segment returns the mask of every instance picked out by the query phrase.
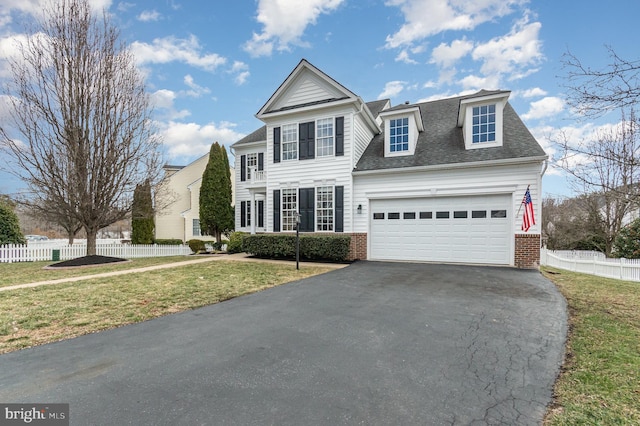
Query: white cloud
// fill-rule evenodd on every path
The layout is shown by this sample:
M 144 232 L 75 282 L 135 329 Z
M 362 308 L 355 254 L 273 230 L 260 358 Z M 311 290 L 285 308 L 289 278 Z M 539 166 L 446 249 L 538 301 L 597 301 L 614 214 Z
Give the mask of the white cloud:
M 408 50 L 404 49 L 396 56 L 395 61 L 398 62 L 403 62 L 407 64 L 418 64 L 418 62 L 410 58 L 409 55 Z
M 386 83 L 383 91 L 378 97 L 378 99 L 382 99 L 391 98 L 398 96 L 405 88 L 407 82 L 403 81 L 391 81 Z
M 184 82 L 191 90 L 186 91 L 185 94 L 187 96 L 196 98 L 200 97 L 204 94 L 212 93 L 210 89 L 196 84 L 192 76 L 188 74 L 184 78 Z
M 309 0 L 302 2 L 295 0 L 259 0 L 256 20 L 264 26 L 261 34 L 253 33 L 252 39 L 245 43 L 244 50 L 254 57 L 271 55 L 274 48 L 280 51 L 289 50 L 291 45 L 306 46 L 308 44 L 302 41 L 302 37 L 307 27 L 315 24 L 319 16 L 323 14 L 328 14 L 334 11 L 342 4 L 344 0 Z
M 494 38 L 486 43 L 478 44 L 473 51 L 472 56 L 474 60 L 482 61 L 481 72 L 485 75 L 501 75 L 518 73 L 524 75 L 523 70 L 530 66 L 538 64 L 543 58 L 541 50 L 541 43 L 538 36 L 541 26 L 539 22 L 528 23 L 528 17 L 525 18 L 512 27 L 511 31 L 506 35 Z
M 217 142 L 228 145 L 235 142 L 245 136 L 245 135 L 234 130 L 235 125 L 229 122 L 211 123 L 203 125 L 195 123 L 182 123 L 171 121 L 162 125 L 161 135 L 169 157 L 173 159 L 181 157 L 191 157 L 205 154 L 209 150 L 212 143 Z
M 433 49 L 430 62 L 439 65 L 440 67 L 447 68 L 453 67 L 459 60 L 471 52 L 474 46 L 472 42 L 465 39 L 460 40 L 455 40 L 450 43 L 452 44 L 441 43 L 440 45 Z
M 540 88 L 536 87 L 536 88 L 527 89 L 527 90 L 518 93 L 523 97 L 528 98 L 546 96 L 548 92 Z
M 565 109 L 565 103 L 561 98 L 555 97 L 546 97 L 537 101 L 531 102 L 529 111 L 521 116 L 523 120 L 538 119 L 555 116 Z
M 171 36 L 154 39 L 151 44 L 137 41 L 131 44 L 131 48 L 139 64 L 156 63 L 182 62 L 195 67 L 203 69 L 207 71 L 214 71 L 220 66 L 226 64 L 226 58 L 214 53 L 203 53 L 197 37 L 192 35 L 186 39 L 181 39 Z
M 477 25 L 495 18 L 511 14 L 514 6 L 526 2 L 526 0 L 488 0 L 474 1 L 452 0 L 388 0 L 385 5 L 400 8 L 405 18 L 405 23 L 395 34 L 386 36 L 386 48 L 396 48 L 412 44 L 427 37 L 449 30 L 473 30 Z
M 490 76 L 483 76 L 469 75 L 460 80 L 459 82 L 466 91 L 475 91 L 483 89 L 491 90 L 500 88 L 500 74 L 495 74 Z
M 237 85 L 243 85 L 247 80 L 250 75 L 249 67 L 246 63 L 239 61 L 234 61 L 230 73 L 235 74 L 234 80 Z
M 161 19 L 161 15 L 158 11 L 154 10 L 147 10 L 140 13 L 137 18 L 140 21 L 144 22 L 157 21 Z
M 155 108 L 166 109 L 173 107 L 173 103 L 176 98 L 176 93 L 170 90 L 166 89 L 161 89 L 149 95 L 153 104 Z

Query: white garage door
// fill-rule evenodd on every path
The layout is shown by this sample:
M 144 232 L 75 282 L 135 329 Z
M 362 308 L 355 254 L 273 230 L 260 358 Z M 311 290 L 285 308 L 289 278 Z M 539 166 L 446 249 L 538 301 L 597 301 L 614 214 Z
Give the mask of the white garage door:
M 512 232 L 511 227 L 510 195 L 490 195 L 483 196 L 449 197 L 406 199 L 372 200 L 370 222 L 371 260 L 406 260 L 492 264 L 510 264 Z

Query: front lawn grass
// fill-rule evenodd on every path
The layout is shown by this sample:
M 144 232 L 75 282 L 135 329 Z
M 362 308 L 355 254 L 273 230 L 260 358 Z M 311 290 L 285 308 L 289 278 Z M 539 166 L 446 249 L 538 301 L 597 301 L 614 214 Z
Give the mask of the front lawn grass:
M 295 265 L 288 265 L 221 260 L 155 271 L 75 282 L 0 292 L 0 353 L 55 341 L 141 321 L 218 302 L 331 270 L 325 267 L 307 266 L 296 271 Z
M 555 283 L 568 302 L 570 316 L 569 333 L 564 366 L 555 386 L 554 404 L 550 409 L 545 420 L 545 425 L 617 425 L 640 424 L 640 283 L 609 279 L 550 268 L 542 268 L 544 275 Z
M 44 269 L 45 267 L 56 263 L 48 261 L 30 262 L 0 263 L 0 287 L 66 278 L 130 269 L 139 268 L 168 263 L 192 260 L 197 258 L 192 256 L 170 256 L 166 257 L 142 258 L 132 260 L 128 262 L 123 262 L 79 268 Z

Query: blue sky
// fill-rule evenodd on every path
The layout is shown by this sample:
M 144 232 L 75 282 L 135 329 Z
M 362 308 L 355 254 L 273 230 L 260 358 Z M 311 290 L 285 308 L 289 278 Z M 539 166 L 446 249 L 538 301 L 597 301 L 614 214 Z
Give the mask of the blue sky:
M 487 89 L 512 90 L 510 102 L 551 157 L 557 152 L 550 142 L 562 129 L 572 140 L 586 137 L 601 126 L 613 125 L 619 116 L 605 116 L 597 122 L 579 121 L 564 102 L 561 57 L 568 49 L 590 67 L 601 68 L 609 62 L 607 44 L 625 59 L 637 59 L 636 46 L 640 39 L 636 24 L 640 9 L 638 0 L 584 1 L 522 0 L 244 0 L 216 2 L 198 0 L 130 1 L 90 0 L 96 9 L 107 8 L 133 51 L 155 104 L 155 118 L 163 136 L 166 163 L 185 165 L 206 152 L 213 141 L 229 145 L 262 125 L 254 115 L 303 57 L 367 101 L 389 97 L 393 105 L 447 97 Z M 15 54 L 14 40 L 23 37 L 23 23 L 39 13 L 42 0 L 3 0 L 0 6 L 0 82 L 7 77 L 7 58 Z M 544 195 L 563 196 L 572 194 L 566 178 L 551 162 L 543 181 Z M 4 172 L 0 176 L 0 193 L 15 193 L 21 185 Z M 0 97 L 0 121 L 6 114 Z

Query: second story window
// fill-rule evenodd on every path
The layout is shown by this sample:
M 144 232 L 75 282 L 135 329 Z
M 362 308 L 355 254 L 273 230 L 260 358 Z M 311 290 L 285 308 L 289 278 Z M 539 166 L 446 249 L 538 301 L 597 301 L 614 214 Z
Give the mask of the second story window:
M 479 106 L 473 107 L 472 114 L 473 125 L 472 132 L 472 143 L 495 142 L 496 140 L 496 104 L 491 104 L 489 105 Z
M 390 146 L 390 152 L 394 152 L 409 151 L 409 127 L 408 118 L 401 118 L 397 119 L 390 119 L 390 138 L 389 142 Z
M 321 119 L 317 121 L 316 138 L 316 143 L 317 157 L 329 156 L 333 156 L 334 152 L 334 120 L 331 118 L 327 119 Z
M 293 160 L 298 158 L 298 126 L 295 124 L 291 124 L 287 125 L 282 125 L 282 160 Z
M 251 174 L 253 170 L 253 169 L 257 168 L 257 163 L 258 165 L 257 158 L 258 158 L 257 153 L 253 153 L 251 154 L 247 154 L 246 161 L 246 179 L 249 180 L 251 179 Z

